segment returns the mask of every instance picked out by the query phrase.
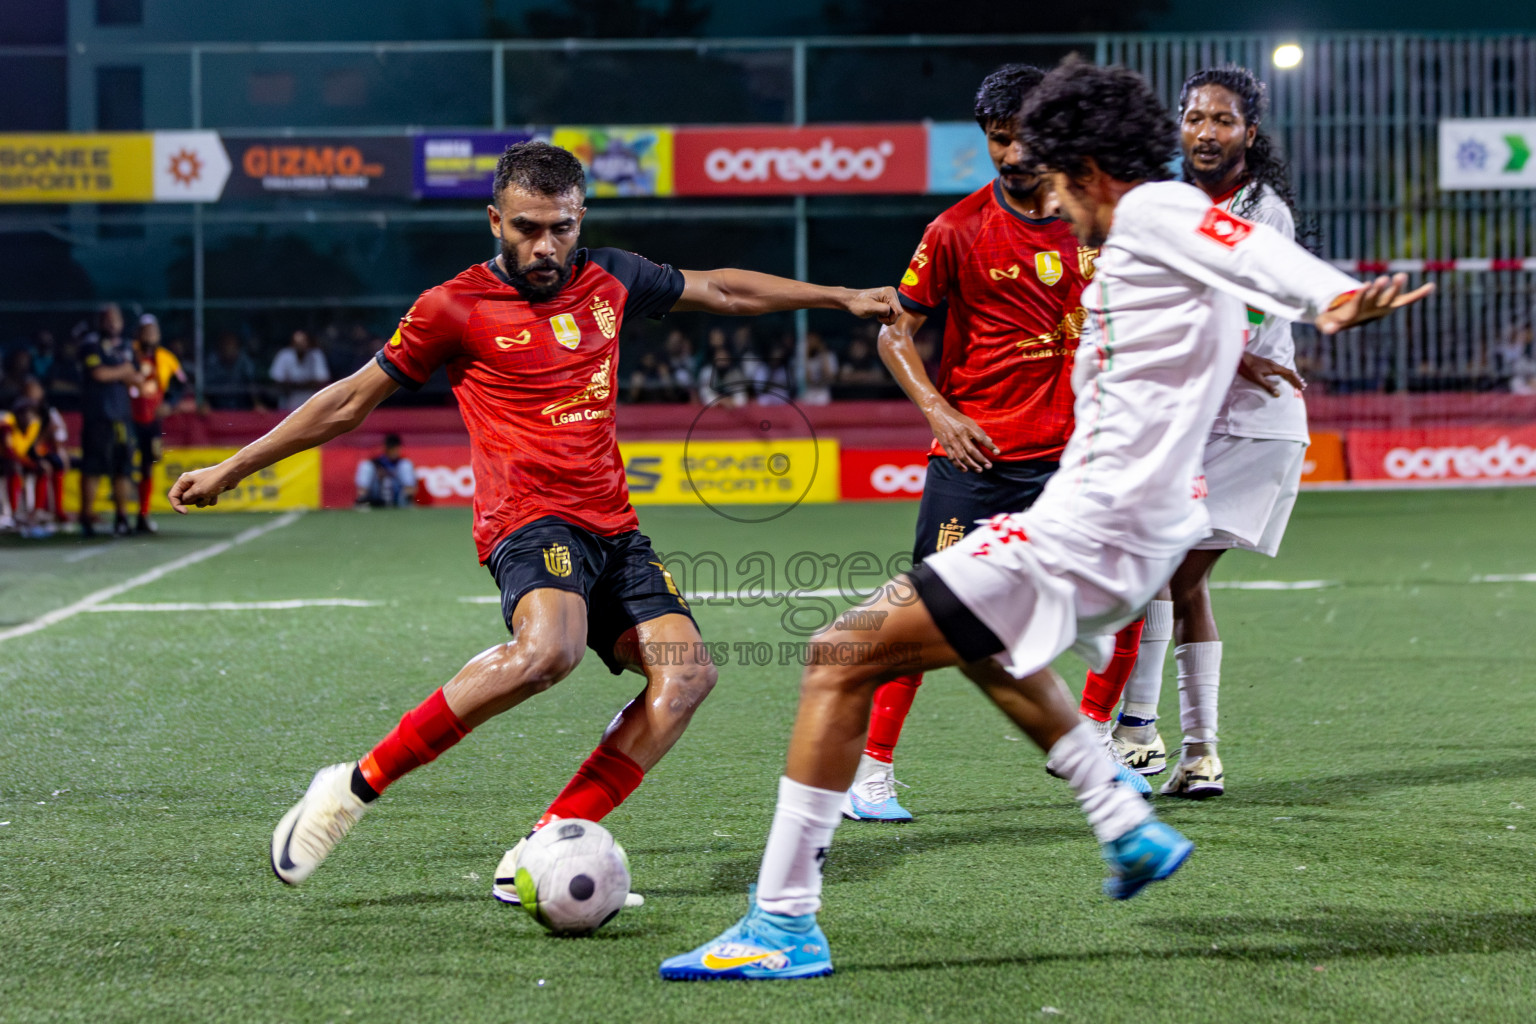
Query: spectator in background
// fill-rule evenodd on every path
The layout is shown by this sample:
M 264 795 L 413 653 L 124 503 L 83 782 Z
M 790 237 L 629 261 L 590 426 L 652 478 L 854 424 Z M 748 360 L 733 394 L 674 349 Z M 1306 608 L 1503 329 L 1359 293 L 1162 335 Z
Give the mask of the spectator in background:
M 154 315 L 146 313 L 140 319 L 135 348 L 135 362 L 142 382 L 130 391 L 136 450 L 138 455 L 139 503 L 135 532 L 145 534 L 157 533 L 157 528 L 149 518 L 149 510 L 155 485 L 153 468 L 162 458 L 163 419 L 188 384 L 180 359 L 160 345 L 161 338 L 160 325 Z
M 696 381 L 695 355 L 691 341 L 683 331 L 674 328 L 669 334 L 665 343 L 666 367 L 670 374 L 674 388 L 679 392 L 674 400 L 687 401 Z
M 223 411 L 258 408 L 256 371 L 253 360 L 243 350 L 238 336 L 232 332 L 224 332 L 218 338 L 213 359 L 207 361 L 204 370 L 204 401 L 207 409 Z
M 761 405 L 773 405 L 786 404 L 794 396 L 794 382 L 790 364 L 788 339 L 772 345 L 755 386 L 756 402 Z
M 331 377 L 325 357 L 314 344 L 308 332 L 301 328 L 294 331 L 289 345 L 278 352 L 268 374 L 280 390 L 280 408 L 287 410 L 295 409 L 331 381 Z
M 825 405 L 831 402 L 831 387 L 838 379 L 839 367 L 837 358 L 826 345 L 820 332 L 809 331 L 806 338 L 805 388 L 800 397 L 800 403 L 808 405 Z
M 53 375 L 58 359 L 57 345 L 53 333 L 43 328 L 35 333 L 30 349 L 32 365 L 32 375 L 45 385 Z
M 839 398 L 860 400 L 881 397 L 881 393 L 890 380 L 876 353 L 875 348 L 862 332 L 853 337 L 839 371 L 837 393 Z
M 730 348 L 734 360 L 748 379 L 755 382 L 759 380 L 765 364 L 759 353 L 755 334 L 751 326 L 741 324 L 732 332 Z
M 361 507 L 399 507 L 412 503 L 415 498 L 417 481 L 413 463 L 403 455 L 401 438 L 395 433 L 385 435 L 383 454 L 359 462 L 355 476 L 356 504 Z
M 80 410 L 82 383 L 79 355 L 79 347 L 89 332 L 89 326 L 83 321 L 75 325 L 67 339 L 61 342 L 48 377 L 41 379 L 51 402 L 59 409 L 67 411 Z
M 637 365 L 630 375 L 627 402 L 632 403 L 677 401 L 669 368 L 660 359 L 654 351 L 646 351 L 641 354 Z
M 135 366 L 132 347 L 123 338 L 123 316 L 118 306 L 109 303 L 100 313 L 98 333 L 88 336 L 80 349 L 83 418 L 81 444 L 80 519 L 82 537 L 94 537 L 94 505 L 101 476 L 110 477 L 115 511 L 114 533 L 121 536 L 130 532 L 126 511 L 129 498 L 132 461 L 130 442 L 130 387 L 137 387 L 143 382 Z
M 58 432 L 63 424 L 44 402 L 40 383 L 29 377 L 23 395 L 17 399 L 9 410 L 0 414 L 0 444 L 4 447 L 0 460 L 7 463 L 6 499 L 14 511 L 15 522 L 26 536 L 48 536 L 54 531 L 47 520 L 57 520 L 61 509 L 62 481 L 65 463 L 59 448 Z
M 10 352 L 5 358 L 3 372 L 0 376 L 0 410 L 7 409 L 21 396 L 24 382 L 33 375 L 32 352 L 26 348 L 19 348 Z
M 29 449 L 37 486 L 41 487 L 42 493 L 34 499 L 37 506 L 46 505 L 53 521 L 61 525 L 68 521 L 63 508 L 64 480 L 70 465 L 68 453 L 68 430 L 60 411 L 51 404 L 42 382 L 36 378 L 30 378 L 23 386 L 23 400 L 31 402 L 37 416 L 38 429 Z
M 1495 352 L 1495 372 L 1498 379 L 1505 384 L 1511 393 L 1526 395 L 1536 393 L 1536 332 L 1530 320 L 1514 322 L 1505 332 Z
M 743 371 L 734 361 L 728 348 L 714 349 L 713 362 L 705 367 L 699 376 L 698 393 L 700 402 L 707 406 L 721 400 L 727 405 L 740 406 L 747 404 L 752 389 L 750 380 Z

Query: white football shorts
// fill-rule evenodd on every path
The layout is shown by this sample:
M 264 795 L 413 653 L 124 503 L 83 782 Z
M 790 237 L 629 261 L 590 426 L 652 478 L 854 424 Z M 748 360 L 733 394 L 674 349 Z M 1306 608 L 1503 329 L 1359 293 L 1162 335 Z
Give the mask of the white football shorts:
M 1211 434 L 1205 448 L 1204 471 L 1208 492 L 1205 503 L 1211 522 L 1212 534 L 1194 546 L 1198 550 L 1244 549 L 1276 557 L 1299 489 L 1307 445 L 1297 441 L 1240 437 L 1223 434 Z
M 931 571 L 964 609 L 947 617 L 927 601 L 938 625 L 958 651 L 967 647 L 956 640 L 955 620 L 974 616 L 1004 648 L 994 656 L 1015 678 L 1023 678 L 1049 665 L 1066 650 L 1075 650 L 1095 671 L 1105 668 L 1113 651 L 1113 633 L 1140 614 L 1182 560 L 1182 551 L 1158 557 L 1135 554 L 1103 544 L 1028 511 L 994 518 L 949 547 L 927 558 L 916 572 Z M 966 630 L 964 621 L 958 623 L 958 633 Z

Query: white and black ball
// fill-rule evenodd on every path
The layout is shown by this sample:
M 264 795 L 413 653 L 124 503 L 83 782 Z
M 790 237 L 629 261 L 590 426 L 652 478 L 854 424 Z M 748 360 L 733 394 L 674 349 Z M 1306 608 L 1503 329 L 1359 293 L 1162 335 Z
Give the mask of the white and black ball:
M 530 837 L 519 858 L 515 880 L 522 908 L 554 934 L 564 936 L 589 935 L 610 920 L 623 908 L 631 884 L 626 852 L 606 829 L 594 822 L 578 819 L 555 820 Z

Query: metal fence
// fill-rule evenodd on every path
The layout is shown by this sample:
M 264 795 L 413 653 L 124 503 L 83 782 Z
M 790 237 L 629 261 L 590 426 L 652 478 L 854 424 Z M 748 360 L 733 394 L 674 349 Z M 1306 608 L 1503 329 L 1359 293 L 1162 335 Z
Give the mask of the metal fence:
M 1350 260 L 1532 257 L 1536 191 L 1441 192 L 1436 181 L 1436 124 L 1442 117 L 1536 115 L 1536 38 L 1390 34 L 1317 34 L 1298 38 L 1260 35 L 464 42 L 357 44 L 232 44 L 71 47 L 72 117 L 76 129 L 96 127 L 87 84 L 95 67 L 142 66 L 147 128 L 212 127 L 230 134 L 332 132 L 401 133 L 418 126 L 485 127 L 554 121 L 607 123 L 816 122 L 966 118 L 975 82 L 1004 59 L 1051 63 L 1070 52 L 1144 72 L 1170 104 L 1187 73 L 1226 60 L 1253 67 L 1272 89 L 1271 127 L 1292 162 L 1302 220 L 1316 227 L 1315 246 L 1326 257 Z M 1298 330 L 1299 354 L 1311 376 L 1340 391 L 1503 388 L 1531 323 L 1536 284 L 1530 271 L 1433 273 L 1440 293 L 1409 315 L 1332 339 Z M 241 299 L 206 292 L 201 265 L 206 220 L 230 230 L 296 221 L 464 229 L 466 211 L 405 205 L 308 209 L 222 204 L 216 211 L 0 212 L 0 232 L 43 229 L 77 239 L 109 239 L 118 220 L 174 226 L 181 251 L 191 250 L 191 281 L 163 297 L 170 305 L 204 309 L 241 305 Z M 760 203 L 629 201 L 597 208 L 598 220 L 695 222 L 703 232 L 727 223 L 793 226 L 793 273 L 812 277 L 825 265 L 811 226 L 820 216 L 890 218 L 920 223 L 948 201 L 927 197 L 822 206 L 802 199 Z M 1299 67 L 1283 71 L 1270 65 L 1271 50 L 1281 41 L 1299 42 L 1306 54 Z M 299 295 L 243 300 L 247 306 L 282 310 L 309 301 Z M 876 273 L 888 275 L 906 252 L 869 252 Z M 10 48 L 0 58 L 50 52 L 39 48 Z M 399 296 L 354 296 L 358 306 Z

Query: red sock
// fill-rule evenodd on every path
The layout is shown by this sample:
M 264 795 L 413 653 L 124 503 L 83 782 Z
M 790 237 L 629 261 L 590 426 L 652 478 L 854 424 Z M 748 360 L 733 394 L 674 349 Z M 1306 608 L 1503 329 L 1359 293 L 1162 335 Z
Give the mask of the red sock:
M 22 502 L 22 478 L 19 472 L 10 477 L 8 483 L 10 504 L 14 513 L 19 519 L 24 513 Z
M 870 718 L 865 754 L 880 762 L 890 763 L 903 726 L 923 676 L 919 674 L 897 677 L 880 686 L 875 693 Z
M 387 734 L 360 763 L 360 770 L 367 783 L 381 795 L 389 784 L 411 771 L 434 760 L 464 737 L 470 731 L 448 706 L 443 692 L 441 687 L 417 707 L 403 715 L 398 726 Z
M 551 820 L 577 818 L 598 822 L 631 795 L 643 780 L 645 770 L 627 755 L 612 746 L 599 745 L 586 760 L 536 823 L 535 829 L 542 827 Z
M 63 522 L 67 519 L 64 507 L 64 491 L 65 475 L 63 471 L 55 470 L 52 475 L 53 510 L 56 520 Z
M 149 514 L 154 487 L 154 480 L 147 469 L 139 480 L 139 516 L 145 519 Z
M 1116 633 L 1114 653 L 1110 662 L 1102 674 L 1090 671 L 1087 675 L 1080 705 L 1080 713 L 1100 722 L 1108 721 L 1115 706 L 1119 701 L 1136 661 L 1145 620 L 1140 618 Z

